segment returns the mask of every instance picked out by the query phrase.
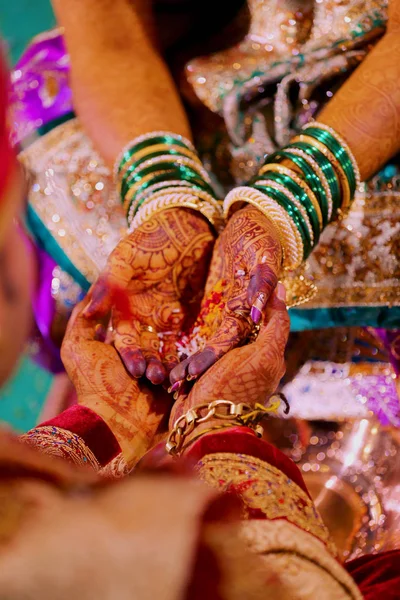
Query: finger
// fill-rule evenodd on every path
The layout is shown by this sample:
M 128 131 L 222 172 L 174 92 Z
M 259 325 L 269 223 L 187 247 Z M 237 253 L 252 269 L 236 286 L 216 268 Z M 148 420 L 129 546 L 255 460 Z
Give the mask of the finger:
M 98 333 L 98 328 L 99 324 L 97 319 L 86 319 L 84 313 L 90 299 L 86 295 L 86 298 L 77 304 L 74 308 L 68 323 L 63 343 L 82 341 L 82 340 L 87 341 L 96 340 Z
M 267 306 L 264 317 L 264 324 L 260 327 L 260 332 L 257 339 L 254 343 L 254 368 L 262 371 L 266 364 L 272 365 L 276 366 L 274 373 L 276 387 L 285 371 L 285 363 L 284 356 L 289 334 L 290 326 L 290 321 L 284 300 L 284 289 L 282 285 L 272 296 Z
M 266 263 L 260 263 L 255 268 L 250 275 L 250 281 L 247 292 L 247 298 L 248 302 L 251 307 L 250 316 L 254 323 L 259 323 L 262 317 L 262 314 L 266 306 L 268 301 L 278 282 L 277 276 L 274 270 Z
M 246 313 L 233 312 L 226 310 L 219 328 L 209 341 L 204 350 L 198 353 L 189 359 L 188 374 L 192 377 L 197 377 L 203 373 L 220 358 L 225 354 L 245 341 L 251 331 L 251 325 Z
M 100 314 L 104 314 L 109 311 L 114 301 L 120 301 L 124 299 L 119 296 L 125 289 L 135 274 L 133 266 L 134 260 L 134 246 L 128 237 L 121 241 L 109 257 L 106 267 L 90 291 L 91 301 L 85 312 L 85 316 L 89 317 Z
M 87 319 L 84 315 L 84 310 L 90 300 L 87 297 L 75 306 L 68 323 L 61 349 L 61 359 L 66 369 L 69 362 L 76 354 L 77 350 L 82 343 L 86 341 L 98 341 L 99 331 L 99 326 L 102 327 L 102 325 L 98 323 L 98 319 Z
M 107 314 L 110 312 L 113 304 L 113 299 L 115 292 L 108 275 L 105 273 L 100 276 L 91 289 L 89 301 L 82 315 L 88 319 Z
M 138 323 L 134 321 L 130 322 L 124 321 L 115 321 L 118 323 L 114 333 L 114 345 L 120 356 L 127 370 L 133 377 L 138 378 L 142 377 L 146 371 L 146 361 L 141 351 L 140 344 L 140 327 Z
M 163 383 L 167 376 L 167 372 L 161 360 L 160 353 L 160 341 L 157 332 L 150 326 L 146 327 L 142 327 L 140 340 L 142 352 L 147 364 L 146 371 L 146 376 L 150 382 L 156 385 Z
M 179 360 L 177 348 L 177 336 L 172 332 L 170 333 L 165 333 L 162 337 L 162 349 L 161 354 L 164 366 L 169 374 L 178 364 Z
M 171 371 L 170 376 L 171 387 L 169 391 L 172 392 L 177 392 L 179 389 L 183 381 L 185 380 L 188 373 L 187 369 L 189 364 L 190 358 L 187 358 L 182 361 Z

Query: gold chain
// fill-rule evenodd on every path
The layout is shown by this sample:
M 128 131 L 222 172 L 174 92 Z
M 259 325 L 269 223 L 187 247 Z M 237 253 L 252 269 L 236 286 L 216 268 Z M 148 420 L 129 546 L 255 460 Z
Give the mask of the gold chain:
M 177 419 L 167 439 L 166 448 L 169 454 L 177 456 L 183 452 L 186 447 L 184 444 L 187 437 L 192 434 L 196 427 L 211 420 L 220 420 L 225 421 L 227 427 L 236 425 L 249 427 L 253 429 L 260 438 L 264 430 L 259 423 L 265 418 L 272 413 L 276 413 L 283 400 L 285 404 L 285 413 L 289 413 L 289 406 L 285 397 L 281 394 L 276 394 L 271 397 L 267 406 L 257 403 L 253 405 L 242 403 L 236 403 L 226 400 L 221 399 L 208 403 L 201 404 L 191 409 L 186 413 Z M 195 437 L 197 438 L 211 431 L 210 429 Z M 216 429 L 221 428 L 216 425 Z

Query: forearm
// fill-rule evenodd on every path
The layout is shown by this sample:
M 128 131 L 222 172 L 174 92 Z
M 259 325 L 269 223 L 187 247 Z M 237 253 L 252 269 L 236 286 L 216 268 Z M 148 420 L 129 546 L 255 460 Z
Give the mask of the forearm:
M 342 87 L 319 115 L 318 120 L 334 128 L 346 140 L 354 154 L 360 169 L 361 179 L 366 180 L 376 173 L 390 158 L 400 150 L 400 88 L 398 84 L 400 77 L 400 36 L 397 30 L 391 28 Z
M 58 21 L 65 28 L 65 38 L 71 62 L 71 81 L 76 111 L 89 135 L 106 161 L 111 165 L 122 147 L 133 138 L 143 133 L 154 130 L 169 130 L 190 137 L 189 126 L 177 91 L 167 68 L 155 47 L 150 2 L 142 0 L 52 0 Z

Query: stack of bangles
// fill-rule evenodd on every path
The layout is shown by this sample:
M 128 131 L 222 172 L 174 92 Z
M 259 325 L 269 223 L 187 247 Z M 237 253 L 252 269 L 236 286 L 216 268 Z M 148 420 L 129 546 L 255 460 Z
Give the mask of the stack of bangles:
M 210 223 L 218 234 L 223 222 L 221 201 L 216 199 L 209 175 L 203 166 L 191 142 L 178 134 L 160 131 L 142 135 L 136 138 L 125 147 L 115 163 L 114 176 L 125 212 L 128 220 L 129 232 L 133 231 L 157 214 L 172 208 L 188 208 L 200 212 Z
M 249 186 L 236 188 L 227 195 L 224 204 L 224 218 L 228 219 L 233 205 L 247 203 L 256 206 L 275 226 L 282 244 L 283 256 L 283 269 L 288 270 L 296 269 L 309 255 L 317 243 L 324 228 L 331 222 L 347 213 L 351 205 L 360 182 L 359 170 L 354 157 L 345 141 L 332 128 L 315 121 L 306 125 L 300 134 L 293 138 L 288 146 L 268 156 L 256 177 L 250 182 Z

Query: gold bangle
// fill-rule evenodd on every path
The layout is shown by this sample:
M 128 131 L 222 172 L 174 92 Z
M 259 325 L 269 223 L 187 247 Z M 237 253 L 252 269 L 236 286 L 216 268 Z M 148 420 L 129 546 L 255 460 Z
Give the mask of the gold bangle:
M 167 153 L 170 149 L 176 151 L 178 155 L 184 156 L 193 160 L 201 164 L 201 161 L 197 154 L 181 146 L 173 145 L 170 146 L 166 144 L 156 144 L 153 146 L 146 147 L 132 155 L 130 159 L 126 162 L 124 166 L 118 174 L 118 179 L 122 178 L 124 174 L 131 165 L 138 160 L 156 152 L 163 151 Z
M 277 172 L 286 175 L 291 178 L 294 182 L 302 188 L 307 195 L 313 206 L 317 215 L 321 232 L 323 228 L 323 219 L 321 209 L 319 205 L 318 201 L 314 193 L 305 181 L 293 170 L 280 164 L 272 163 L 263 166 L 260 170 L 258 176 L 259 177 L 267 172 Z
M 142 185 L 156 176 L 162 174 L 166 174 L 173 173 L 173 169 L 169 170 L 156 171 L 143 177 L 141 180 L 137 182 L 131 187 L 129 189 L 124 197 L 123 208 L 126 213 L 130 203 L 137 191 Z
M 181 135 L 166 131 L 152 131 L 140 135 L 136 137 L 127 143 L 121 150 L 116 159 L 114 163 L 113 172 L 114 181 L 117 181 L 118 172 L 119 166 L 126 152 L 130 152 L 133 147 L 142 142 L 153 138 L 160 137 L 168 136 L 176 139 L 181 141 L 185 146 L 194 153 L 196 153 L 196 149 L 190 140 Z
M 317 121 L 312 121 L 303 126 L 303 131 L 307 131 L 307 128 L 314 127 L 329 132 L 346 151 L 352 164 L 355 176 L 356 190 L 360 186 L 361 180 L 360 172 L 357 161 L 347 142 L 344 139 L 336 130 L 329 126 L 324 123 Z
M 341 212 L 346 212 L 350 206 L 351 202 L 351 196 L 349 184 L 345 173 L 339 162 L 328 148 L 321 142 L 305 134 L 300 134 L 292 139 L 290 143 L 294 143 L 298 141 L 304 142 L 317 148 L 329 161 L 332 165 L 339 179 L 341 189 L 342 193 Z
M 167 440 L 166 449 L 168 453 L 175 456 L 179 456 L 182 452 L 185 445 L 185 440 L 195 429 L 199 425 L 211 420 L 221 420 L 229 423 L 230 428 L 235 425 L 249 427 L 256 431 L 257 434 L 262 435 L 263 430 L 260 424 L 263 419 L 272 413 L 276 413 L 283 401 L 286 405 L 285 414 L 289 413 L 289 406 L 285 397 L 281 394 L 275 394 L 270 398 L 267 406 L 257 403 L 252 406 L 245 403 L 235 403 L 231 401 L 221 399 L 199 405 L 191 409 L 176 420 Z M 200 433 L 205 434 L 206 430 Z
M 218 234 L 223 226 L 222 208 L 208 203 L 200 199 L 196 196 L 192 194 L 179 193 L 166 195 L 160 198 L 150 199 L 138 212 L 132 220 L 129 229 L 130 233 L 139 227 L 145 222 L 152 218 L 156 215 L 168 210 L 175 208 L 188 208 L 200 212 L 209 222 Z
M 266 174 L 265 179 L 260 179 L 256 181 L 260 185 L 266 185 L 271 187 L 277 190 L 286 195 L 289 200 L 295 205 L 301 214 L 306 224 L 312 244 L 314 243 L 314 233 L 310 219 L 305 208 L 294 194 L 289 191 L 284 185 L 279 184 L 271 178 L 270 180 Z
M 191 195 L 195 196 L 204 201 L 212 205 L 216 206 L 217 209 L 221 209 L 222 207 L 221 201 L 219 201 L 212 196 L 207 191 L 201 190 L 193 189 L 193 185 L 191 186 L 187 186 L 182 189 L 182 187 L 174 186 L 159 190 L 153 193 L 147 198 L 145 198 L 141 207 L 148 203 L 148 201 L 168 195 L 174 193 L 187 193 Z

